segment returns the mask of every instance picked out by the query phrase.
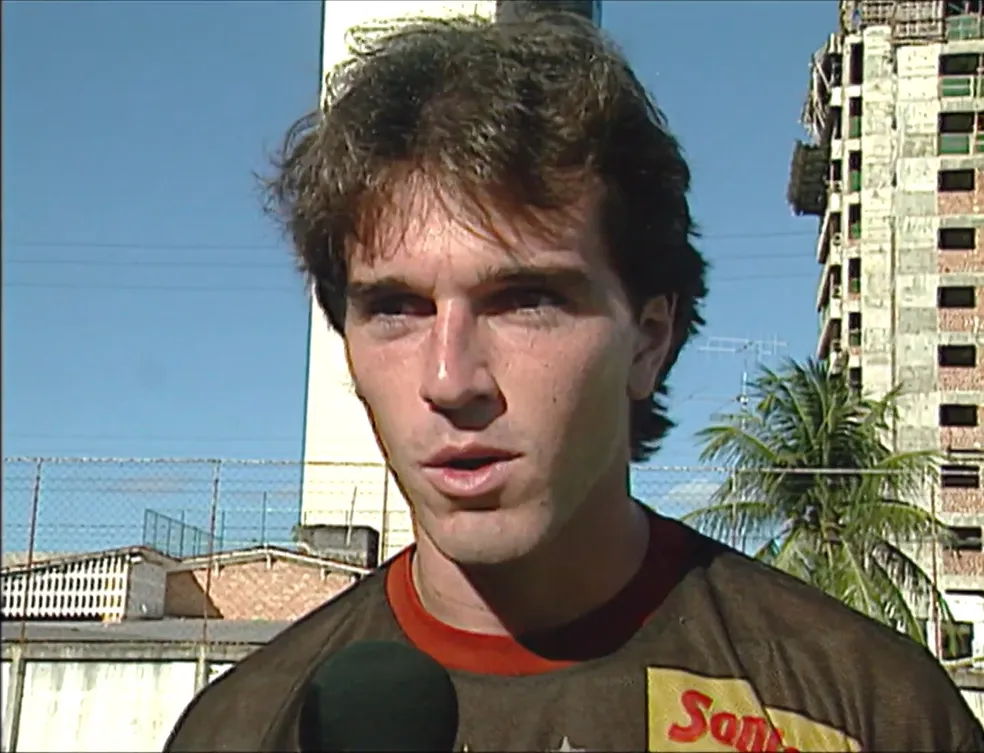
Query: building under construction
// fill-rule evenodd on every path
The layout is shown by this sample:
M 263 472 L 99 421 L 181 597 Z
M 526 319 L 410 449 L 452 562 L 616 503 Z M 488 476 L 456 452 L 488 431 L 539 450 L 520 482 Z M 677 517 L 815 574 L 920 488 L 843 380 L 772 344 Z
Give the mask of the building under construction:
M 963 642 L 978 655 L 984 654 L 984 555 L 982 551 L 984 447 L 984 19 L 981 0 L 841 0 L 839 28 L 813 57 L 803 122 L 810 139 L 795 148 L 788 197 L 795 213 L 819 218 L 817 261 L 821 266 L 816 303 L 819 315 L 818 356 L 835 369 L 845 369 L 852 385 L 876 396 L 902 385 L 901 418 L 892 431 L 896 450 L 938 449 L 945 457 L 938 482 L 924 501 L 952 528 L 954 543 L 933 559 L 932 566 L 965 633 Z

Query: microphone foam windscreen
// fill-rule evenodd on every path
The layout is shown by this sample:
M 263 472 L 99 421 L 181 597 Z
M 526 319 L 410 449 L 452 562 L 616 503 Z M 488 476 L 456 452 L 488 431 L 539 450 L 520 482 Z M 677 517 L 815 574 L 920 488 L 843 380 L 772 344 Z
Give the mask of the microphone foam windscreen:
M 415 648 L 397 642 L 364 642 L 352 644 L 330 657 L 315 671 L 300 719 L 301 749 L 309 751 L 353 752 L 358 751 L 451 751 L 458 732 L 458 704 L 455 689 L 449 674 L 438 662 Z

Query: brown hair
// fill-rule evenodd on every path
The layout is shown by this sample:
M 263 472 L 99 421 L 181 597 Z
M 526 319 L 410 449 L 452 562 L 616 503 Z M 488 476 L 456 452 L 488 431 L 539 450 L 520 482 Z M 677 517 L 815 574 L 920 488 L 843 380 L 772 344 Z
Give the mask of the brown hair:
M 266 186 L 269 209 L 282 221 L 293 242 L 301 267 L 313 283 L 316 298 L 335 330 L 343 331 L 348 257 L 355 242 L 364 249 L 381 213 L 391 211 L 390 191 L 410 173 L 426 175 L 481 216 L 483 202 L 509 203 L 508 210 L 533 215 L 544 210 L 564 210 L 582 195 L 589 179 L 602 184 L 601 224 L 612 262 L 636 310 L 648 299 L 666 294 L 677 298 L 672 347 L 656 394 L 631 406 L 631 448 L 636 462 L 648 458 L 671 426 L 659 396 L 666 393 L 665 378 L 684 344 L 703 323 L 697 307 L 706 293 L 704 259 L 691 243 L 697 232 L 687 202 L 690 171 L 662 116 L 622 55 L 592 22 L 568 13 L 540 13 L 504 23 L 469 17 L 411 20 L 383 29 L 364 29 L 353 34 L 353 57 L 329 74 L 327 105 L 297 121 L 290 129 Z

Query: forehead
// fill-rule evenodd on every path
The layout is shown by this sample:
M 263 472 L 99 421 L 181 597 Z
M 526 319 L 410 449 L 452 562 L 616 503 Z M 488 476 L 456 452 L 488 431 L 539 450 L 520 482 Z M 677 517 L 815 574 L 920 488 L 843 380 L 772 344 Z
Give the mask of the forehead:
M 491 265 L 532 267 L 562 264 L 592 268 L 607 267 L 598 220 L 598 192 L 586 188 L 580 199 L 561 209 L 549 210 L 521 207 L 509 208 L 504 201 L 497 202 L 491 197 L 461 198 L 428 180 L 408 180 L 394 187 L 351 249 L 349 260 L 350 278 L 392 273 L 397 268 L 424 270 L 428 265 L 487 268 Z

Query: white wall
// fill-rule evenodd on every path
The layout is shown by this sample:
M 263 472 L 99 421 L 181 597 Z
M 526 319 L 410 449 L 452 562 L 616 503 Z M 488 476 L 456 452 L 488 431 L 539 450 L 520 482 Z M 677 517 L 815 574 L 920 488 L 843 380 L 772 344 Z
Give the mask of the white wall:
M 962 592 L 958 593 L 950 592 L 944 592 L 944 598 L 956 622 L 973 623 L 972 657 L 984 657 L 984 592 Z M 930 646 L 936 646 L 936 629 L 931 620 L 927 626 L 927 641 Z
M 970 707 L 972 711 L 978 720 L 984 723 L 984 691 L 978 690 L 961 690 L 962 695 Z
M 46 661 L 26 660 L 17 750 L 41 753 L 88 751 L 153 752 L 162 750 L 167 738 L 182 712 L 195 696 L 196 663 L 191 661 L 131 660 Z M 10 719 L 8 702 L 11 661 L 4 661 L 2 667 L 0 709 L 3 713 L 3 751 L 9 750 Z M 213 682 L 234 666 L 233 662 L 209 663 L 207 681 Z
M 0 715 L 2 715 L 2 744 L 0 747 L 3 751 L 8 751 L 9 729 L 9 716 L 6 712 L 8 699 L 8 690 L 10 678 L 10 671 L 11 663 L 4 660 L 0 666 Z
M 195 663 L 190 661 L 27 661 L 18 750 L 36 753 L 72 753 L 86 751 L 152 752 L 161 750 L 174 724 L 195 693 Z M 984 720 L 984 691 L 965 689 L 962 693 L 978 718 Z M 0 682 L 5 712 L 10 662 L 3 661 Z M 211 683 L 234 665 L 230 663 L 211 664 L 208 678 Z M 8 750 L 8 715 L 4 714 L 3 750 Z
M 955 621 L 974 623 L 974 634 L 972 652 L 974 657 L 984 656 L 984 593 L 969 594 L 965 593 L 956 594 L 952 593 L 946 593 L 946 600 L 953 614 Z
M 30 662 L 26 666 L 25 680 L 17 749 L 21 751 L 160 751 L 179 716 L 194 695 L 195 664 L 191 662 Z
M 380 533 L 383 544 L 382 558 L 388 558 L 412 541 L 412 531 L 408 507 L 392 478 L 386 479 L 382 458 L 361 405 L 354 395 L 341 339 L 331 331 L 325 317 L 312 299 L 304 459 L 306 463 L 302 493 L 302 522 L 306 524 L 346 524 L 371 526 Z M 413 15 L 440 16 L 460 14 L 493 16 L 495 11 L 495 0 L 444 2 L 437 0 L 396 0 L 365 2 L 350 0 L 325 0 L 323 71 L 327 73 L 348 56 L 347 35 L 353 26 Z

